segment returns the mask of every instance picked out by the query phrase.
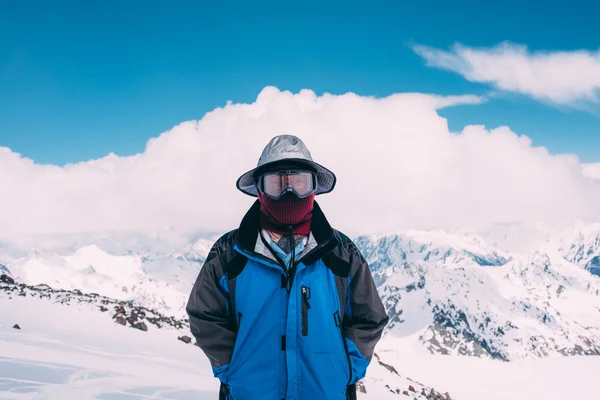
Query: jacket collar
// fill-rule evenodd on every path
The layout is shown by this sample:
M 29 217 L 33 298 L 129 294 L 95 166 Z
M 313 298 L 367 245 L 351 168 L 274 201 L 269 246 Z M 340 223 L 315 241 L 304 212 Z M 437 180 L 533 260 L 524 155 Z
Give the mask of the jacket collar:
M 307 254 L 307 257 L 314 258 L 313 256 L 318 256 L 317 259 L 323 255 L 322 250 L 330 251 L 338 244 L 333 229 L 329 223 L 317 202 L 315 200 L 313 208 L 313 213 L 311 227 L 311 231 L 317 243 L 315 249 Z M 250 254 L 254 253 L 257 237 L 260 233 L 260 203 L 257 199 L 242 219 L 238 231 L 238 245 L 241 249 Z M 306 262 L 311 261 L 307 258 Z

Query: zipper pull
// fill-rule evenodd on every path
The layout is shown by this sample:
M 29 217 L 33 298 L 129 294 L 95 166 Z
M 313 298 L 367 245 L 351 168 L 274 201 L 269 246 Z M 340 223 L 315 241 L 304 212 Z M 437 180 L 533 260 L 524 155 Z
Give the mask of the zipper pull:
M 303 298 L 305 304 L 307 309 L 309 309 L 311 308 L 310 304 L 308 300 L 310 299 L 310 288 L 306 287 L 307 286 L 302 286 L 301 290 Z

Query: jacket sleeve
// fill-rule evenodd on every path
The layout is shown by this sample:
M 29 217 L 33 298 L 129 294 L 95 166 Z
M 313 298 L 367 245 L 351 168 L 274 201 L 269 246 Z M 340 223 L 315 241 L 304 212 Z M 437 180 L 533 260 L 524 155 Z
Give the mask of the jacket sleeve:
M 353 384 L 365 377 L 367 368 L 373 356 L 375 347 L 380 339 L 389 319 L 378 293 L 371 273 L 368 264 L 358 249 L 352 244 L 350 254 L 350 268 L 348 280 L 347 303 L 345 309 L 345 320 L 343 331 L 351 364 L 352 372 L 350 383 Z
M 227 301 L 228 291 L 227 281 L 219 252 L 219 247 L 217 242 L 211 250 L 201 269 L 190 294 L 186 308 L 190 323 L 191 332 L 196 339 L 198 345 L 209 359 L 215 376 L 225 383 L 228 369 L 235 343 L 237 334 L 232 322 L 228 315 L 228 305 Z

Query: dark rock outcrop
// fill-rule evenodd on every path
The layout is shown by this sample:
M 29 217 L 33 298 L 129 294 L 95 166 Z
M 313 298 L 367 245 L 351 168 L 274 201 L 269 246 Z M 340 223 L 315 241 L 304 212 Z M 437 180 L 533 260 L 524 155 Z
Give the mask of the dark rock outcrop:
M 132 327 L 143 331 L 146 332 L 148 329 L 147 325 L 143 322 L 138 322 L 134 324 L 133 323 Z
M 16 323 L 13 327 L 14 329 L 21 330 L 21 327 L 17 324 Z
M 11 277 L 5 274 L 1 274 L 3 275 L 0 275 L 0 282 L 7 284 L 9 284 L 14 285 L 15 283 L 14 279 Z
M 178 341 L 179 340 L 187 344 L 190 344 L 192 340 L 189 336 L 183 335 L 185 336 L 182 336 L 178 337 Z
M 356 387 L 357 391 L 361 393 L 367 393 L 366 387 L 365 386 L 362 380 L 357 382 Z

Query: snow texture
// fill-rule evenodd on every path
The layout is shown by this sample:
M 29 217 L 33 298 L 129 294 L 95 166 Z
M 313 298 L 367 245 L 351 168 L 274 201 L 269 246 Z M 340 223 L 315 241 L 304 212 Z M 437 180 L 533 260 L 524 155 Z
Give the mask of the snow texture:
M 482 232 L 407 231 L 386 235 L 357 237 L 355 241 L 370 265 L 381 296 L 391 319 L 362 387 L 361 397 L 367 399 L 403 398 L 405 391 L 411 398 L 431 398 L 431 388 L 414 381 L 418 380 L 458 399 L 568 399 L 566 387 L 578 386 L 574 392 L 590 395 L 592 389 L 580 377 L 600 366 L 597 357 L 579 357 L 600 354 L 600 224 L 573 223 L 568 229 L 537 225 L 498 226 Z M 17 259 L 1 259 L 0 272 L 15 279 L 16 285 L 7 281 L 0 285 L 0 377 L 0 398 L 72 398 L 118 399 L 143 398 L 214 398 L 217 386 L 205 357 L 198 348 L 176 339 L 189 334 L 184 307 L 190 288 L 213 242 L 201 239 L 177 252 L 167 253 L 153 250 L 111 253 L 97 246 L 86 246 L 75 251 L 60 254 L 37 250 Z M 482 385 L 491 385 L 501 398 L 483 391 Z M 547 375 L 551 385 L 539 380 Z M 21 330 L 11 328 L 18 323 Z
M 378 288 L 391 318 L 386 335 L 401 339 L 405 347 L 424 346 L 430 353 L 467 355 L 491 358 L 507 361 L 516 359 L 545 357 L 553 355 L 600 355 L 600 282 L 592 266 L 600 253 L 600 229 L 595 225 L 575 235 L 570 231 L 564 231 L 556 238 L 543 242 L 536 251 L 529 253 L 510 253 L 487 243 L 480 237 L 468 234 L 454 235 L 441 232 L 408 232 L 402 235 L 357 238 L 357 243 L 372 268 Z
M 190 327 L 185 323 L 148 324 L 146 329 L 130 329 L 136 322 L 130 324 L 128 318 L 125 326 L 115 323 L 113 310 L 133 308 L 126 303 L 100 296 L 68 291 L 54 290 L 46 285 L 32 286 L 5 283 L 0 286 L 0 305 L 3 311 L 0 318 L 0 399 L 79 399 L 126 400 L 140 398 L 155 399 L 200 400 L 217 398 L 218 384 L 213 377 L 208 361 L 197 347 L 177 339 L 178 335 L 187 333 Z M 405 390 L 411 399 L 426 399 L 421 394 L 437 393 L 428 387 L 400 376 L 395 368 L 375 359 L 370 376 L 362 383 L 366 393 L 360 393 L 360 399 L 392 399 Z M 145 309 L 140 319 L 147 321 L 155 318 L 174 321 L 151 310 Z M 21 329 L 12 328 L 16 322 Z M 411 385 L 415 392 L 408 390 Z

